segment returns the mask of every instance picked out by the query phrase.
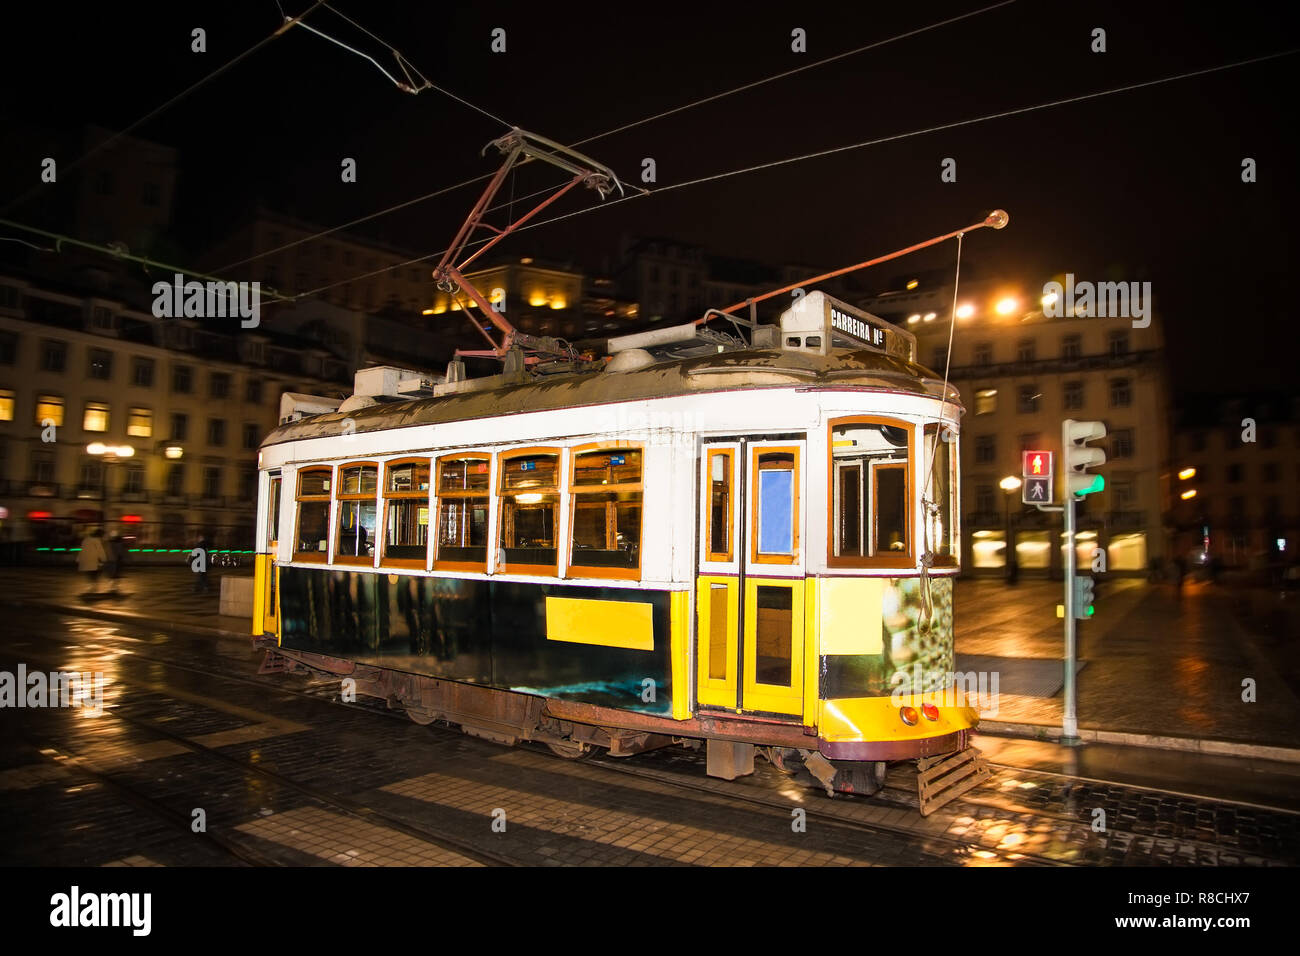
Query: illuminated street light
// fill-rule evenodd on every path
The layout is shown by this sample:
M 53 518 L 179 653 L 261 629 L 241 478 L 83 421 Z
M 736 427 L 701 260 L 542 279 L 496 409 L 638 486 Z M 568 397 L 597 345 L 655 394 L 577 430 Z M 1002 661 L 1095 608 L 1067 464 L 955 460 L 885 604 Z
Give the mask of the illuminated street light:
M 1179 471 L 1178 476 L 1179 480 L 1187 480 L 1194 477 L 1196 474 L 1196 469 L 1192 467 L 1188 467 Z
M 1001 315 L 1008 315 L 1016 311 L 1019 306 L 1019 301 L 1014 297 L 1007 296 L 1001 299 L 995 304 L 995 311 Z
M 1002 479 L 999 484 L 1002 490 L 1009 493 L 1016 491 L 1021 487 L 1022 482 L 1020 478 L 1013 476 L 1007 476 Z
M 1058 298 L 1058 293 L 1052 292 L 1043 296 L 1040 301 L 1041 305 L 1045 308 L 1054 304 Z
M 1006 580 L 1008 584 L 1015 584 L 1018 577 L 1018 569 L 1011 526 L 1010 513 L 1010 502 L 1013 495 L 1022 485 L 1021 479 L 1012 474 L 1003 478 L 999 483 L 1000 488 L 1004 491 L 1005 547 L 1005 556 L 1004 564 L 1006 571 Z
M 911 279 L 906 285 L 906 289 L 910 291 L 916 289 L 919 284 L 919 280 L 915 279 Z
M 170 444 L 164 447 L 164 455 L 167 459 L 174 460 L 182 458 L 184 453 L 183 447 L 178 444 Z
M 930 312 L 924 315 L 924 322 L 929 322 L 934 321 L 937 316 L 935 312 Z
M 1197 493 L 1196 489 L 1189 489 L 1189 490 L 1182 492 L 1180 496 L 1182 500 L 1189 500 L 1195 497 Z
M 913 324 L 917 323 L 921 320 L 921 316 L 918 312 L 909 316 L 907 320 L 909 324 Z
M 975 311 L 974 305 L 970 303 L 964 303 L 956 309 L 956 315 L 958 319 L 967 319 L 974 315 Z

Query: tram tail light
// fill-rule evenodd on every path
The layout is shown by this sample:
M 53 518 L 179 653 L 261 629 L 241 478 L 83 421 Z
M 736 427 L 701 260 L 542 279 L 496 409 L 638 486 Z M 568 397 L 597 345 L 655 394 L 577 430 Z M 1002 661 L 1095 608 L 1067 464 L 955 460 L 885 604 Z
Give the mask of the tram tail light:
M 921 705 L 922 712 L 927 719 L 931 721 L 937 721 L 939 716 L 938 707 L 932 703 L 926 702 Z
M 902 706 L 899 711 L 902 721 L 909 726 L 913 726 L 917 724 L 919 717 L 916 709 L 910 706 Z

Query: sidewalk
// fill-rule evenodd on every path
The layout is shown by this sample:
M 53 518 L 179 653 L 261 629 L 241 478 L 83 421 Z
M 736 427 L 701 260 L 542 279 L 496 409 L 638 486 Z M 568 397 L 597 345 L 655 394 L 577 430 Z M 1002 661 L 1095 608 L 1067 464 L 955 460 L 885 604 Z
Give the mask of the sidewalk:
M 214 569 L 208 573 L 208 593 L 202 595 L 194 590 L 196 576 L 183 561 L 176 566 L 131 568 L 118 580 L 119 595 L 106 594 L 111 584 L 102 574 L 97 586 L 99 595 L 87 595 L 87 580 L 73 568 L 0 568 L 0 605 L 35 605 L 109 619 L 153 624 L 160 627 L 175 627 L 192 631 L 250 635 L 250 621 L 242 617 L 220 616 L 220 582 L 223 575 L 252 577 L 252 569 Z
M 1253 619 L 1240 613 L 1241 594 L 1203 582 L 1189 582 L 1180 599 L 1170 585 L 1150 585 L 1138 580 L 1107 581 L 1098 592 L 1095 617 L 1078 625 L 1078 722 L 1083 740 L 1300 760 L 1300 753 L 1272 753 L 1272 748 L 1300 748 L 1300 699 L 1264 651 L 1267 641 L 1252 633 Z M 959 581 L 955 599 L 958 669 L 974 655 L 995 655 L 1011 670 L 1024 657 L 1062 661 L 1064 624 L 1054 611 L 1062 599 L 1060 582 L 1032 581 L 1008 588 L 1002 581 Z M 982 731 L 1055 739 L 1061 727 L 1063 696 L 1059 690 L 1051 697 L 1019 695 L 1001 692 L 996 715 L 982 720 Z M 1243 680 L 1254 680 L 1256 702 L 1243 702 Z

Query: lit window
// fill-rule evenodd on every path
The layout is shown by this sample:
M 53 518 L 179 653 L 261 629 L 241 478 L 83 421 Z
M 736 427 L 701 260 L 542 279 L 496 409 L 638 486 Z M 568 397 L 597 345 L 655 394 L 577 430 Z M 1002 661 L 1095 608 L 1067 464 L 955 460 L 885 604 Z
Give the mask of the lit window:
M 339 467 L 340 478 L 336 496 L 338 503 L 336 540 L 334 558 L 335 562 L 370 564 L 375 553 L 375 535 L 377 511 L 376 495 L 378 479 L 378 466 L 373 464 L 351 464 Z
M 998 391 L 997 389 L 981 389 L 976 392 L 975 413 L 978 415 L 990 414 L 996 412 Z
M 429 505 L 430 465 L 427 459 L 422 460 L 391 462 L 385 466 L 385 484 L 384 491 L 385 507 L 383 563 L 424 567 L 429 537 Z
M 14 405 L 15 393 L 11 390 L 5 389 L 0 391 L 0 421 L 12 421 L 14 417 Z
M 933 551 L 934 565 L 954 565 L 958 561 L 952 517 L 955 509 L 955 492 L 957 481 L 953 443 L 955 439 L 946 427 L 942 431 L 938 423 L 925 425 L 923 432 L 923 456 L 926 491 L 923 497 L 924 519 L 926 523 L 926 536 L 924 540 Z
M 575 576 L 637 577 L 639 572 L 642 514 L 642 450 L 633 448 L 619 448 L 574 454 L 571 488 L 573 494 L 571 563 Z
M 437 465 L 438 523 L 435 568 L 486 572 L 490 488 L 489 461 L 485 455 L 456 455 L 439 459 Z
M 107 432 L 109 423 L 109 406 L 103 403 L 93 402 L 86 402 L 83 414 L 83 430 L 87 432 Z
M 130 436 L 147 438 L 152 436 L 152 411 L 146 408 L 132 407 L 129 412 L 127 432 Z
M 708 561 L 729 562 L 733 560 L 733 496 L 734 452 L 729 449 L 709 450 L 707 468 L 709 487 L 710 512 L 707 551 Z
M 325 467 L 305 469 L 298 474 L 297 515 L 295 535 L 294 560 L 325 561 L 327 549 L 332 469 Z
M 840 566 L 907 566 L 913 562 L 909 517 L 910 485 L 908 471 L 911 458 L 912 428 L 904 422 L 881 421 L 850 421 L 831 424 L 831 455 L 833 496 L 830 564 Z
M 504 560 L 499 570 L 508 573 L 555 574 L 557 569 L 557 530 L 559 513 L 558 476 L 558 454 L 553 452 L 502 455 L 500 462 L 500 541 Z

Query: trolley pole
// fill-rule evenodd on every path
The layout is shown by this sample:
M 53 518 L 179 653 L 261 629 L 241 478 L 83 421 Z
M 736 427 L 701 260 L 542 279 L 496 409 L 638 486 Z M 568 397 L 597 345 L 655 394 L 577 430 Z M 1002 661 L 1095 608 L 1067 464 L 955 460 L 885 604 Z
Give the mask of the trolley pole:
M 1065 658 L 1064 685 L 1063 744 L 1077 743 L 1076 658 L 1075 578 L 1076 573 L 1077 555 L 1075 543 L 1076 507 L 1075 497 L 1067 487 L 1063 510 L 1064 529 L 1066 542 L 1064 585 Z

